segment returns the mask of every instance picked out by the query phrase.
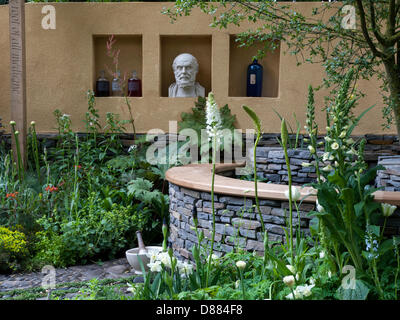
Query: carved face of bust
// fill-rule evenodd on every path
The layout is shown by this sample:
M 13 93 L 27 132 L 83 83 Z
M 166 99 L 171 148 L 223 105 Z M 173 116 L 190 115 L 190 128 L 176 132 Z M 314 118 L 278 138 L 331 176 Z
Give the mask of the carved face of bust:
M 198 69 L 198 64 L 197 59 L 193 56 L 189 54 L 184 53 L 177 56 L 174 61 L 172 66 L 175 75 L 175 79 L 178 86 L 182 88 L 190 87 L 194 86 Z

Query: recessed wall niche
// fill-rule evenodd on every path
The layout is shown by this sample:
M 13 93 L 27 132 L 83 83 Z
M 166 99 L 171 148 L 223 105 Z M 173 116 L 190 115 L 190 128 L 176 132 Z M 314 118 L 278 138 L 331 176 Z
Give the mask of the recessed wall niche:
M 126 72 L 126 79 L 131 78 L 133 70 L 137 72 L 137 77 L 142 80 L 142 35 L 115 35 L 114 38 L 116 40 L 112 47 L 113 50 L 120 49 L 118 69 L 119 69 L 121 73 L 122 78 Z M 106 77 L 110 82 L 110 87 L 111 89 L 112 75 L 107 71 L 107 67 L 113 71 L 115 71 L 115 66 L 113 63 L 113 59 L 107 55 L 107 46 L 106 44 L 109 39 L 110 35 L 93 35 L 94 68 L 93 73 L 93 90 L 95 90 L 96 84 L 95 86 L 96 81 L 100 75 L 100 70 L 105 70 Z M 125 89 L 127 91 L 127 84 Z
M 240 45 L 236 41 L 236 35 L 230 35 L 229 85 L 229 91 L 228 95 L 231 97 L 246 97 L 247 79 L 247 68 L 252 62 L 252 57 L 256 55 L 258 50 L 262 49 L 265 45 L 261 43 L 257 43 L 248 48 L 237 46 Z M 263 59 L 258 61 L 263 67 L 263 78 L 262 97 L 278 97 L 279 93 L 279 75 L 280 53 L 280 45 L 273 51 L 267 51 L 266 55 Z
M 184 35 L 162 35 L 160 38 L 161 58 L 160 56 L 161 68 L 161 97 L 168 97 L 168 89 L 171 84 L 175 82 L 175 78 L 172 67 L 172 63 L 176 56 L 182 53 L 189 53 L 197 58 L 199 65 L 199 71 L 196 77 L 196 81 L 205 88 L 206 97 L 211 90 L 211 73 L 212 39 L 210 35 L 192 35 L 188 36 Z

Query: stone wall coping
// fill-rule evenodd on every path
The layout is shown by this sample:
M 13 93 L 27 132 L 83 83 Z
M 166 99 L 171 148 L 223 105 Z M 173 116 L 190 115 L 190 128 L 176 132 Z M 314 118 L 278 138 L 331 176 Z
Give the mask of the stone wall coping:
M 212 174 L 212 164 L 190 164 L 188 165 L 170 168 L 166 173 L 166 180 L 176 185 L 190 189 L 206 192 L 211 192 Z M 244 166 L 244 163 L 231 163 L 227 164 L 216 164 L 216 172 L 214 184 L 214 193 L 240 197 L 248 197 L 255 198 L 254 182 L 248 181 L 222 176 L 218 174 L 223 172 L 230 171 L 236 168 Z M 285 193 L 288 189 L 288 185 L 258 182 L 258 195 L 260 199 L 280 200 L 287 201 Z M 400 192 L 390 191 L 377 191 L 373 194 L 376 202 L 388 203 L 400 206 Z M 295 186 L 300 190 L 302 202 L 315 203 L 316 198 L 315 191 L 312 187 L 303 187 Z

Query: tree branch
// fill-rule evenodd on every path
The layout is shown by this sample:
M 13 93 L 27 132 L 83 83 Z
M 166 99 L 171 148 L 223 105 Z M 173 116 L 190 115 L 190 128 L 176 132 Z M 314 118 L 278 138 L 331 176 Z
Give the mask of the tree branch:
M 383 59 L 387 58 L 384 54 L 377 49 L 370 36 L 368 31 L 367 26 L 366 18 L 364 8 L 361 0 L 357 0 L 356 2 L 359 10 L 361 22 L 361 28 L 364 36 L 367 43 L 374 55 L 375 55 Z

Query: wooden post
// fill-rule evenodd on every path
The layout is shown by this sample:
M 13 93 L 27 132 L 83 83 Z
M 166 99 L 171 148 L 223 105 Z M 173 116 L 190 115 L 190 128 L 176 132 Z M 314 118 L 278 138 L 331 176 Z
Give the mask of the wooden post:
M 26 112 L 26 72 L 25 49 L 25 0 L 10 0 L 9 4 L 10 46 L 11 68 L 10 72 L 11 76 L 11 120 L 16 121 L 16 128 L 19 132 L 19 138 L 21 154 L 24 166 L 26 167 L 27 151 L 26 147 L 27 135 Z M 17 157 L 16 146 L 14 137 L 12 137 L 12 147 L 15 161 L 17 162 Z

